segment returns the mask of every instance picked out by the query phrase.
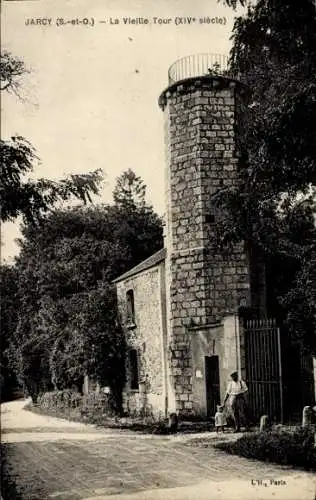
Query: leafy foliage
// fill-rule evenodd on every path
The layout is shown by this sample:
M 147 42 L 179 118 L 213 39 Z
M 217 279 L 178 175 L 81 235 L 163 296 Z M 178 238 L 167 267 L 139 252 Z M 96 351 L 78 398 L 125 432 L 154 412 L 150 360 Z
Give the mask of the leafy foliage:
M 314 446 L 314 436 L 310 429 L 297 428 L 291 431 L 285 429 L 259 432 L 248 434 L 240 438 L 234 443 L 218 443 L 215 447 L 234 454 L 248 458 L 288 465 L 292 465 L 304 468 L 308 470 L 316 470 L 316 450 Z
M 309 350 L 315 351 L 316 312 L 316 254 L 315 247 L 302 258 L 301 265 L 295 277 L 294 285 L 282 297 L 281 302 L 288 311 L 288 322 L 295 333 L 295 339 Z
M 19 308 L 17 292 L 18 292 L 18 274 L 16 269 L 14 266 L 4 265 L 0 267 L 1 285 L 1 302 L 0 313 L 1 335 L 1 358 L 0 362 L 1 374 L 1 389 L 0 393 L 2 401 L 12 398 L 18 386 L 14 371 L 10 367 L 8 359 L 5 353 L 9 347 L 18 321 L 18 312 Z
M 228 6 L 233 8 L 234 10 L 236 9 L 238 5 L 244 6 L 246 4 L 246 0 L 218 0 L 218 2 L 220 2 L 224 3 Z
M 34 223 L 25 224 L 22 229 L 21 250 L 16 262 L 16 268 L 19 275 L 19 288 L 20 306 L 19 317 L 10 349 L 11 360 L 20 376 L 35 399 L 40 391 L 71 388 L 74 384 L 80 388 L 84 374 L 112 388 L 113 404 L 119 410 L 121 406 L 121 391 L 125 375 L 125 342 L 116 307 L 116 295 L 112 280 L 118 275 L 152 254 L 162 246 L 162 228 L 160 219 L 146 203 L 144 199 L 133 202 L 133 198 L 120 196 L 120 202 L 112 205 L 103 205 L 96 207 L 79 207 L 51 212 Z
M 115 203 L 119 206 L 134 206 L 143 207 L 146 205 L 145 200 L 146 187 L 140 177 L 136 176 L 136 175 L 130 168 L 121 175 L 121 176 L 117 178 L 116 186 L 113 192 L 113 198 Z
M 14 93 L 18 95 L 18 90 L 20 86 L 20 80 L 28 71 L 25 66 L 24 62 L 20 59 L 14 56 L 6 50 L 2 50 L 0 60 L 0 87 L 1 91 L 6 90 Z
M 29 141 L 22 137 L 17 135 L 8 140 L 0 139 L 0 151 L 1 159 L 0 182 L 1 222 L 13 221 L 19 216 L 23 217 L 25 221 L 32 222 L 54 207 L 57 202 L 67 201 L 74 198 L 83 202 L 91 201 L 91 194 L 99 194 L 99 189 L 102 179 L 102 170 L 96 170 L 90 173 L 73 175 L 59 181 L 54 181 L 42 178 L 35 180 L 27 177 L 34 169 L 39 160 L 35 150 Z M 3 50 L 1 54 L 0 72 L 1 86 L 1 91 L 13 92 L 18 95 L 18 90 L 21 79 L 27 71 L 23 61 L 15 57 L 7 51 Z
M 72 420 L 76 420 L 100 424 L 106 420 L 106 418 L 114 419 L 116 416 L 111 403 L 111 398 L 110 394 L 104 394 L 102 391 L 98 392 L 92 392 L 82 395 L 81 393 L 74 390 L 65 389 L 65 390 L 45 392 L 41 394 L 38 398 L 36 406 L 32 405 L 28 408 L 41 414 L 51 415 L 63 418 L 68 418 Z
M 91 194 L 98 194 L 100 182 L 102 181 L 102 173 L 99 169 L 91 173 L 83 174 L 71 175 L 67 178 L 57 181 L 42 179 L 32 180 L 24 177 L 33 171 L 34 167 L 34 162 L 38 160 L 34 149 L 28 141 L 22 137 L 16 136 L 7 141 L 1 140 L 0 145 L 1 162 L 0 183 L 1 211 L 1 218 L 2 222 L 11 221 L 15 220 L 19 215 L 23 216 L 24 220 L 32 222 L 40 217 L 44 213 L 50 210 L 57 202 L 70 200 L 73 197 L 84 202 L 91 201 Z
M 250 245 L 259 249 L 265 257 L 268 274 L 272 279 L 268 283 L 270 314 L 276 315 L 281 306 L 295 337 L 299 327 L 301 340 L 310 347 L 310 332 L 316 325 L 316 311 L 309 297 L 315 297 L 315 281 L 308 279 L 310 262 L 315 254 L 316 150 L 316 129 L 310 125 L 316 121 L 316 9 L 312 0 L 303 0 L 299 5 L 290 1 L 272 0 L 259 0 L 254 4 L 249 5 L 246 15 L 236 18 L 233 33 L 233 47 L 231 53 L 231 71 L 238 76 L 245 85 L 237 118 L 239 131 L 238 148 L 240 152 L 239 171 L 239 183 L 236 187 L 223 189 L 214 201 L 228 216 L 219 220 L 217 226 L 218 245 L 224 247 L 232 242 L 245 241 Z

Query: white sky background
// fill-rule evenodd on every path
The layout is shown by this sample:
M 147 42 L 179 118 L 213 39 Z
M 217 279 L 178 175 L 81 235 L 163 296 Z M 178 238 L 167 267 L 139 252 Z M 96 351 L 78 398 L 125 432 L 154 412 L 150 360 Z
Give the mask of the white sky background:
M 129 167 L 141 176 L 147 186 L 147 198 L 159 214 L 164 214 L 164 155 L 163 114 L 157 103 L 158 97 L 168 83 L 168 68 L 175 61 L 184 56 L 197 53 L 219 53 L 228 55 L 231 44 L 230 38 L 235 12 L 216 0 L 93 0 L 51 1 L 45 0 L 2 2 L 2 46 L 23 60 L 32 73 L 24 79 L 22 93 L 27 101 L 21 102 L 14 96 L 5 95 L 2 99 L 2 139 L 18 134 L 26 137 L 36 149 L 42 164 L 36 169 L 34 176 L 56 179 L 71 173 L 82 173 L 102 167 L 106 175 L 106 183 L 97 202 L 110 202 L 116 177 Z M 226 17 L 226 26 L 220 24 L 166 25 L 124 25 L 122 21 L 119 25 L 98 24 L 94 27 L 72 26 L 56 27 L 56 17 L 71 18 L 93 17 L 97 20 L 124 17 L 160 17 L 193 16 Z M 14 240 L 19 234 L 17 222 L 2 225 L 2 261 L 11 259 L 19 249 Z M 25 19 L 52 17 L 52 26 L 25 26 Z

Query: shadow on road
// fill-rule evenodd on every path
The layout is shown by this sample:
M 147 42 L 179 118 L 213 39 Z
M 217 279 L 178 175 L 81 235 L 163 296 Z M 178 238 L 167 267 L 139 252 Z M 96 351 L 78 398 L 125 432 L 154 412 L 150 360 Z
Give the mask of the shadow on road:
M 7 446 L 0 443 L 1 461 L 1 500 L 23 500 L 22 496 L 18 493 L 16 485 L 14 479 L 10 473 L 10 469 L 9 464 L 7 460 Z

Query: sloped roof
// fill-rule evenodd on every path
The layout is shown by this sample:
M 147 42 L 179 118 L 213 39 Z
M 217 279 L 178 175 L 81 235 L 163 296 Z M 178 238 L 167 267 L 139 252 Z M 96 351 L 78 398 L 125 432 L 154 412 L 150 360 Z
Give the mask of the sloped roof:
M 113 279 L 113 283 L 116 283 L 133 276 L 138 274 L 143 271 L 148 269 L 158 264 L 164 260 L 165 260 L 166 256 L 166 248 L 162 248 L 157 252 L 131 269 L 125 273 L 114 280 Z

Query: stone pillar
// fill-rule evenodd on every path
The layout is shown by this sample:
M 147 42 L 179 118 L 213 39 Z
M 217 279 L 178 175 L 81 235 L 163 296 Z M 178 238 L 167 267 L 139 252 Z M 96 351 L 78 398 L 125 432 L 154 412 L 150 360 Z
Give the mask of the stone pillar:
M 236 182 L 238 155 L 236 149 L 235 130 L 239 112 L 239 101 L 237 97 L 240 87 L 237 82 L 223 77 L 205 76 L 180 81 L 171 86 L 160 96 L 159 103 L 164 112 L 165 126 L 166 167 L 165 171 L 166 191 L 166 237 L 167 257 L 166 261 L 167 309 L 170 378 L 174 396 L 176 411 L 180 414 L 191 413 L 193 408 L 192 381 L 192 364 L 189 327 L 206 325 L 222 319 L 222 315 L 236 313 L 241 300 L 249 305 L 249 276 L 247 256 L 243 245 L 237 245 L 227 254 L 218 251 L 214 238 L 216 224 L 224 214 L 220 213 L 211 199 L 222 187 L 233 186 Z
M 81 390 L 83 390 L 83 394 L 86 395 L 89 393 L 89 377 L 88 375 L 84 375 L 83 389 Z
M 271 427 L 270 422 L 269 416 L 267 415 L 262 415 L 260 419 L 260 432 L 266 431 L 267 430 Z
M 308 406 L 306 406 L 303 408 L 302 415 L 302 427 L 305 428 L 310 428 L 312 427 L 313 419 L 313 412 L 312 407 Z

